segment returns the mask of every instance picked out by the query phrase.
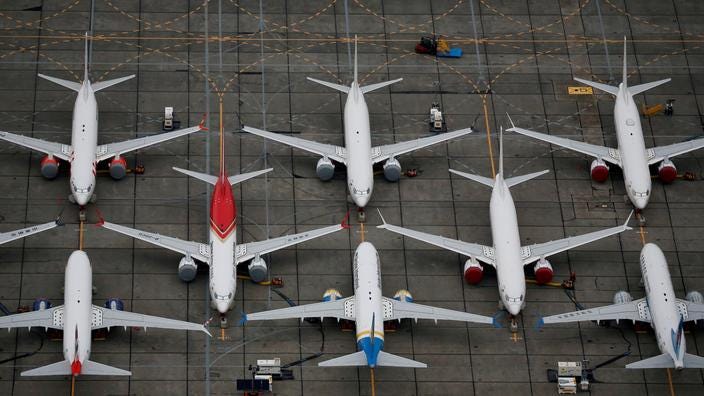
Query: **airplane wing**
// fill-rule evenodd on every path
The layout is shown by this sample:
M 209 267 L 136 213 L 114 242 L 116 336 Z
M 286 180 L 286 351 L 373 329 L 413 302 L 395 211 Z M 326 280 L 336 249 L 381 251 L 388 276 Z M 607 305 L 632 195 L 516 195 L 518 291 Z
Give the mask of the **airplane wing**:
M 620 156 L 617 149 L 610 148 L 564 138 L 536 132 L 521 128 L 516 127 L 513 124 L 512 128 L 508 128 L 507 131 L 511 131 L 540 140 L 594 157 L 599 158 L 614 165 L 621 166 Z
M 385 145 L 372 147 L 372 163 L 378 163 L 387 160 L 388 158 L 400 155 L 453 139 L 458 138 L 473 132 L 472 127 L 459 130 L 440 134 L 408 141 Z
M 130 312 L 115 310 L 109 308 L 105 308 L 93 305 L 92 310 L 92 317 L 91 324 L 93 329 L 108 328 L 118 326 L 128 327 L 157 328 L 183 330 L 202 331 L 209 335 L 210 333 L 205 326 L 201 324 L 153 316 Z
M 201 125 L 165 133 L 157 134 L 116 143 L 111 143 L 98 146 L 96 152 L 97 161 L 99 162 L 115 156 L 170 140 L 199 131 L 204 129 L 202 122 Z
M 8 315 L 0 317 L 0 328 L 6 328 L 39 327 L 57 329 L 63 329 L 63 305 L 58 306 L 42 310 Z
M 72 147 L 69 145 L 47 141 L 23 135 L 19 135 L 3 131 L 0 131 L 0 139 L 34 150 L 50 155 L 65 161 L 69 161 L 72 151 Z
M 623 225 L 593 232 L 581 235 L 543 243 L 524 246 L 521 248 L 523 261 L 524 266 L 530 264 L 542 258 L 562 252 L 592 242 L 632 229 L 627 225 L 633 213 L 632 211 Z
M 418 240 L 467 256 L 475 258 L 487 264 L 494 266 L 494 248 L 489 246 L 465 242 L 453 239 L 412 230 L 386 223 L 379 211 L 383 224 L 377 226 L 377 227 Z
M 272 140 L 280 143 L 325 157 L 340 163 L 346 164 L 346 158 L 347 156 L 345 147 L 315 142 L 282 134 L 274 133 L 251 127 L 245 126 L 242 130 L 264 138 Z
M 256 313 L 244 314 L 242 320 L 245 322 L 255 320 L 274 320 L 296 318 L 303 320 L 305 318 L 318 318 L 331 317 L 339 319 L 355 320 L 355 311 L 354 296 L 332 301 L 302 305 L 272 310 Z
M 693 140 L 687 141 L 659 147 L 655 147 L 647 150 L 648 158 L 648 163 L 651 164 L 657 163 L 667 158 L 671 158 L 692 151 L 697 150 L 704 147 L 704 138 L 700 138 Z
M 347 228 L 349 227 L 344 222 L 341 224 L 320 228 L 291 235 L 268 239 L 263 241 L 244 243 L 236 246 L 235 258 L 237 263 L 248 261 L 258 255 L 262 255 L 291 246 L 313 239 Z
M 46 223 L 32 226 L 25 228 L 7 232 L 3 233 L 0 233 L 0 245 L 6 243 L 31 235 L 54 228 L 62 224 L 58 218 L 56 221 Z
M 103 227 L 120 233 L 182 254 L 209 265 L 210 261 L 210 249 L 208 245 L 199 242 L 187 241 L 172 237 L 161 235 L 157 233 L 152 233 L 131 228 L 108 222 L 102 222 L 97 224 Z
M 383 297 L 383 306 L 384 320 L 399 320 L 407 318 L 418 319 L 422 319 L 458 321 L 477 323 L 496 324 L 493 317 L 474 314 L 452 310 L 396 300 L 391 298 Z
M 566 323 L 581 321 L 585 321 L 626 320 L 647 322 L 650 323 L 651 319 L 646 299 L 642 298 L 628 303 L 616 304 L 595 308 L 588 309 L 550 316 L 541 318 L 539 324 Z
M 685 300 L 681 299 L 677 299 L 678 308 L 680 312 L 684 311 L 683 317 L 685 321 L 698 321 L 704 319 L 704 304 L 692 302 Z

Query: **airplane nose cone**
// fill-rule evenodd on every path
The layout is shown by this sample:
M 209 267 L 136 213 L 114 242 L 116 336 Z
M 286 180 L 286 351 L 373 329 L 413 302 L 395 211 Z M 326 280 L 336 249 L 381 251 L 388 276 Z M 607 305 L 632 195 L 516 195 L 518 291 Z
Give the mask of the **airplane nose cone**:
M 369 201 L 370 199 L 370 194 L 362 195 L 353 194 L 353 200 L 358 207 L 360 208 L 364 208 Z
M 648 203 L 648 198 L 636 198 L 633 203 L 634 203 L 634 206 L 638 209 L 645 209 Z
M 88 203 L 90 199 L 90 195 L 89 194 L 85 194 L 75 193 L 74 196 L 76 203 L 80 206 L 84 206 Z
M 218 312 L 222 314 L 226 314 L 228 312 L 230 304 L 226 301 L 218 301 L 216 304 L 216 308 L 218 311 Z
M 508 304 L 506 307 L 507 311 L 512 315 L 515 316 L 519 314 L 521 310 L 521 304 Z

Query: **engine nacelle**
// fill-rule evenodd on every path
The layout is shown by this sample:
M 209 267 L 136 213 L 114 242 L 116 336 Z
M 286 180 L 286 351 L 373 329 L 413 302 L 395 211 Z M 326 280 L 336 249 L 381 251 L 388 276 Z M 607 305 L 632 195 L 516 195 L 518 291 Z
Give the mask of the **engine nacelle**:
M 609 168 L 607 164 L 603 160 L 599 159 L 594 159 L 591 164 L 590 171 L 592 180 L 601 183 L 606 181 L 609 175 Z
M 119 298 L 110 298 L 105 301 L 104 307 L 115 311 L 123 311 L 124 309 L 124 302 Z
M 35 311 L 42 311 L 48 309 L 52 307 L 51 301 L 45 298 L 38 298 L 33 302 L 32 306 L 32 310 Z
M 664 159 L 658 167 L 658 176 L 662 183 L 666 184 L 670 184 L 676 179 L 677 175 L 677 171 L 676 167 L 673 162 L 668 159 Z
M 320 180 L 324 181 L 328 181 L 332 179 L 334 175 L 335 167 L 333 163 L 328 157 L 323 157 L 318 160 L 316 167 L 316 173 Z
M 267 277 L 267 265 L 264 259 L 260 257 L 256 257 L 252 260 L 248 266 L 248 270 L 250 278 L 252 281 L 257 283 L 265 281 Z
M 109 172 L 111 177 L 116 180 L 119 180 L 125 177 L 127 172 L 127 162 L 123 157 L 117 156 L 113 158 L 109 164 Z
M 545 259 L 539 259 L 534 266 L 534 271 L 535 279 L 538 284 L 545 284 L 551 282 L 553 278 L 553 269 L 549 261 Z
M 178 275 L 181 280 L 185 282 L 189 282 L 195 279 L 197 272 L 197 265 L 192 258 L 188 256 L 184 256 L 179 262 L 178 271 Z
M 391 182 L 395 182 L 399 180 L 401 176 L 402 170 L 401 165 L 399 161 L 392 157 L 384 163 L 383 168 L 384 176 L 387 181 Z
M 690 302 L 700 304 L 704 304 L 704 297 L 700 292 L 696 291 L 691 291 L 686 294 L 685 299 Z
M 60 163 L 57 159 L 50 155 L 46 155 L 41 159 L 40 164 L 40 171 L 43 177 L 47 179 L 53 179 L 57 176 Z
M 628 292 L 624 291 L 619 291 L 614 294 L 613 300 L 614 304 L 623 304 L 632 302 L 633 300 L 632 296 Z
M 404 289 L 400 289 L 394 294 L 393 298 L 398 301 L 405 302 L 413 302 L 413 297 L 409 290 Z
M 332 288 L 330 288 L 325 291 L 322 298 L 322 301 L 325 302 L 335 301 L 341 299 L 342 297 L 341 293 L 336 289 Z
M 472 258 L 473 259 L 469 259 L 465 262 L 463 275 L 466 282 L 470 284 L 478 284 L 482 280 L 483 276 L 483 267 L 477 260 Z

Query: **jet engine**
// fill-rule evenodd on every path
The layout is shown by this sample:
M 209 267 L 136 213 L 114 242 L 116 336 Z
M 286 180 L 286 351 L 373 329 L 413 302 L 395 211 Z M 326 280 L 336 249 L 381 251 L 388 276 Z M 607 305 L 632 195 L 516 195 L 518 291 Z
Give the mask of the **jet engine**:
M 109 172 L 111 177 L 116 180 L 119 180 L 125 177 L 127 172 L 127 162 L 123 157 L 117 156 L 109 163 Z
M 542 285 L 548 283 L 552 280 L 553 276 L 553 269 L 549 261 L 543 258 L 539 259 L 534 266 L 534 272 L 535 278 L 537 283 Z
M 57 159 L 50 155 L 46 155 L 41 159 L 40 164 L 40 171 L 43 177 L 47 179 L 53 179 L 57 176 L 60 163 Z
M 627 292 L 622 290 L 615 293 L 613 299 L 614 304 L 623 304 L 632 302 L 633 300 L 632 296 Z
M 400 289 L 395 293 L 393 298 L 398 301 L 407 302 L 413 302 L 413 297 L 409 290 L 404 289 Z
M 341 293 L 336 289 L 332 288 L 328 288 L 324 293 L 322 299 L 323 302 L 327 302 L 334 301 L 341 299 L 342 297 Z
M 33 302 L 32 309 L 34 311 L 42 311 L 48 309 L 52 307 L 51 301 L 45 298 L 38 298 Z
M 600 183 L 606 181 L 609 175 L 609 168 L 607 164 L 602 160 L 600 159 L 596 159 L 592 161 L 590 169 L 592 181 L 593 180 Z
M 464 267 L 464 273 L 463 271 L 465 281 L 470 284 L 478 284 L 482 280 L 483 274 L 483 267 L 476 259 L 472 258 L 466 261 Z
M 179 261 L 178 271 L 178 275 L 181 280 L 185 282 L 189 282 L 195 279 L 197 271 L 197 266 L 193 259 L 189 256 L 185 256 Z
M 686 294 L 685 299 L 690 302 L 700 304 L 704 304 L 704 298 L 700 292 L 696 291 L 691 291 Z
M 668 159 L 664 159 L 658 167 L 658 176 L 662 183 L 666 184 L 670 184 L 676 179 L 677 175 L 677 171 L 676 167 L 673 162 Z
M 267 265 L 264 259 L 258 256 L 251 260 L 248 266 L 249 276 L 252 281 L 258 283 L 266 280 L 267 276 Z
M 387 181 L 391 182 L 395 182 L 399 180 L 401 175 L 402 169 L 399 161 L 392 157 L 384 163 L 383 168 L 384 176 Z
M 318 160 L 316 167 L 316 173 L 319 178 L 323 181 L 327 181 L 331 180 L 334 175 L 335 166 L 331 160 L 327 157 L 323 157 Z
M 124 302 L 119 298 L 110 298 L 105 301 L 104 307 L 113 310 L 119 311 L 123 311 L 124 309 Z

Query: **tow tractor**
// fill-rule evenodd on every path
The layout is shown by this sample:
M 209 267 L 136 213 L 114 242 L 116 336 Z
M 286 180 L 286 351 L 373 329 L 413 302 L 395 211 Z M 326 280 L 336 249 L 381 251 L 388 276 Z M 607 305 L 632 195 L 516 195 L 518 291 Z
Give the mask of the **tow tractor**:
M 438 133 L 442 133 L 447 132 L 447 125 L 442 112 L 438 103 L 434 102 L 431 106 L 430 110 L 429 127 L 429 132 Z
M 422 36 L 419 42 L 415 47 L 415 53 L 434 55 L 438 57 L 455 58 L 460 58 L 463 53 L 461 48 L 457 47 L 450 47 L 447 41 L 441 36 L 432 35 L 428 36 Z

